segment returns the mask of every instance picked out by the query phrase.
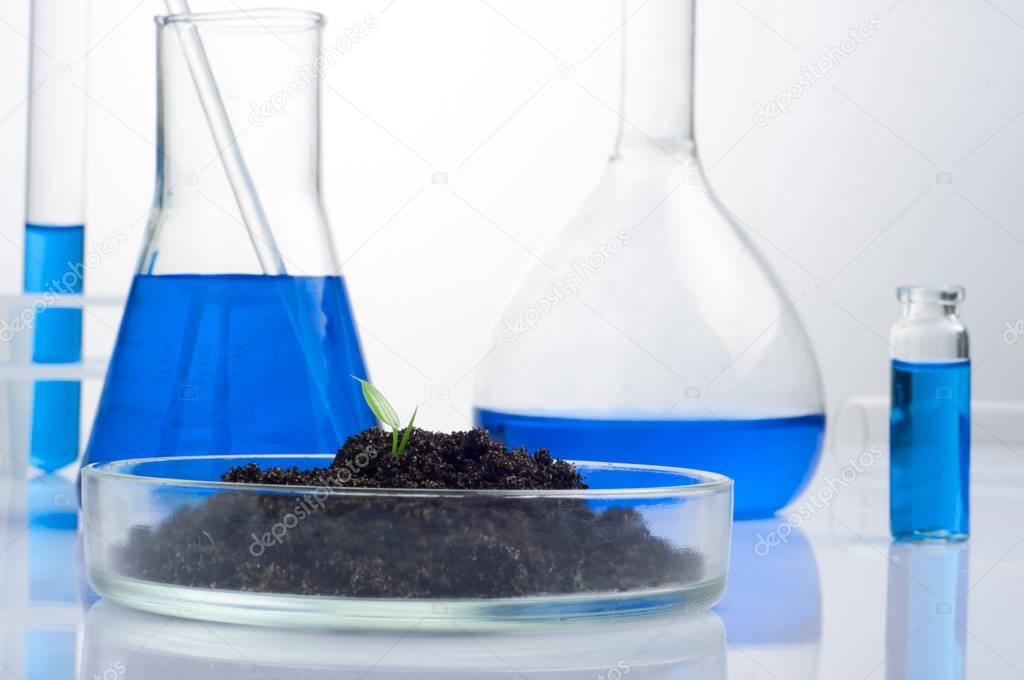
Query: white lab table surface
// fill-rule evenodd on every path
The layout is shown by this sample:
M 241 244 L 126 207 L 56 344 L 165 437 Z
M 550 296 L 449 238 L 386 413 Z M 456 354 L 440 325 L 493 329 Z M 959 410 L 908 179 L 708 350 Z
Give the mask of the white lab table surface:
M 288 630 L 199 622 L 134 612 L 96 598 L 84 583 L 74 512 L 76 505 L 73 483 L 62 477 L 26 478 L 11 473 L 0 480 L 0 680 L 87 680 L 381 678 L 679 678 L 797 680 L 805 678 L 850 679 L 1024 678 L 1024 546 L 1024 455 L 1006 444 L 975 446 L 972 467 L 972 537 L 967 543 L 946 545 L 892 544 L 888 534 L 887 468 L 884 456 L 851 473 L 843 455 L 829 450 L 802 498 L 777 518 L 735 524 L 730 582 L 724 600 L 708 614 L 512 634 L 422 633 L 412 630 L 386 634 Z

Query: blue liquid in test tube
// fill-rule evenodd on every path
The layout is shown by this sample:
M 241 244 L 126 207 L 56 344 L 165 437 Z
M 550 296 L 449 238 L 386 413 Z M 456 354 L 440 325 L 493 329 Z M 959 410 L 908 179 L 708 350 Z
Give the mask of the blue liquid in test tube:
M 79 448 L 80 382 L 64 380 L 41 380 L 34 383 L 29 461 L 33 466 L 49 472 L 60 468 L 76 460 Z M 26 228 L 24 273 L 24 289 L 27 294 L 38 293 L 43 300 L 51 294 L 82 294 L 82 280 L 83 226 L 54 227 L 28 224 Z M 75 363 L 81 360 L 82 310 L 73 308 L 49 308 L 35 313 L 32 363 L 43 364 Z

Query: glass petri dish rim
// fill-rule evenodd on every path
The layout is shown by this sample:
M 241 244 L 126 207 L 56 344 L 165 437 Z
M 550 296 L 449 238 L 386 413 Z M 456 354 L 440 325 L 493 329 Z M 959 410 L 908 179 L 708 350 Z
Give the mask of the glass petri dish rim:
M 326 19 L 324 15 L 316 11 L 286 8 L 259 8 L 250 10 L 239 10 L 160 15 L 154 17 L 155 24 L 162 27 L 172 24 L 186 24 L 190 25 L 213 24 L 227 28 L 233 27 L 243 29 L 256 27 L 265 32 L 273 28 L 281 30 L 302 30 L 325 25 Z
M 327 495 L 352 497 L 483 498 L 544 498 L 583 499 L 695 497 L 730 492 L 734 483 L 731 478 L 717 473 L 680 467 L 570 460 L 576 466 L 594 469 L 660 473 L 693 479 L 697 483 L 660 486 L 604 489 L 564 490 L 489 489 L 479 490 L 444 489 L 415 489 L 281 485 L 205 480 L 188 480 L 142 475 L 118 470 L 145 463 L 196 461 L 237 461 L 241 464 L 263 460 L 320 460 L 328 464 L 335 458 L 334 454 L 233 454 L 229 455 L 175 456 L 149 458 L 137 458 L 91 464 L 82 468 L 82 478 L 94 478 L 155 487 L 178 487 L 184 489 L 232 490 L 254 493 L 307 495 L 326 491 Z

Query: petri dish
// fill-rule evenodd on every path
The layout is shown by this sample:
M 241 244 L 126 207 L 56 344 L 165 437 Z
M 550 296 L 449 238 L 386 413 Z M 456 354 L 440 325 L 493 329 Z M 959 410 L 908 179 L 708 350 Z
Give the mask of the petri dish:
M 330 466 L 333 455 L 246 456 L 233 455 L 136 459 L 89 465 L 82 472 L 82 510 L 86 567 L 91 586 L 104 598 L 147 612 L 203 620 L 278 626 L 380 630 L 461 628 L 482 631 L 588 622 L 707 609 L 719 600 L 725 589 L 732 524 L 733 481 L 723 475 L 679 468 L 576 461 L 590 488 L 583 490 L 425 490 L 290 486 L 221 482 L 228 469 L 251 462 L 267 467 L 307 469 Z

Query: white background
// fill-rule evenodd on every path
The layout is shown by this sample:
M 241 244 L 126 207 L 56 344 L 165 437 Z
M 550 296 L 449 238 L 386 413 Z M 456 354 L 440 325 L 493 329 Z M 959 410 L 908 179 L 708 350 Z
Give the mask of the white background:
M 820 359 L 831 412 L 849 395 L 887 392 L 887 330 L 898 312 L 893 288 L 903 282 L 957 282 L 969 290 L 963 313 L 972 334 L 977 398 L 1016 400 L 1023 372 L 1024 343 L 1004 343 L 1005 324 L 1024 318 L 1021 257 L 1024 252 L 1024 165 L 1024 8 L 1005 0 L 765 1 L 701 0 L 698 6 L 697 139 L 714 188 L 774 267 L 805 321 Z M 305 0 L 301 5 L 328 13 L 327 43 L 370 13 L 379 25 L 328 72 L 324 101 L 325 196 L 373 378 L 404 413 L 420 401 L 423 426 L 454 428 L 469 425 L 473 370 L 490 349 L 501 308 L 532 256 L 581 203 L 599 176 L 619 121 L 607 105 L 616 98 L 619 12 L 617 0 L 548 2 L 500 0 L 357 0 L 341 3 Z M 155 65 L 153 15 L 163 11 L 159 0 L 93 0 L 90 20 L 91 50 L 76 72 L 89 64 L 87 246 L 121 229 L 131 238 L 86 281 L 91 294 L 124 294 L 130 281 L 152 192 L 155 131 Z M 1 0 L 0 25 L 0 290 L 14 292 L 20 287 L 28 44 L 28 0 Z M 767 126 L 754 125 L 755 106 L 787 88 L 807 65 L 874 13 L 883 27 Z M 104 352 L 113 341 L 113 327 L 88 319 L 88 352 Z M 259 7 L 249 0 L 194 0 L 195 10 Z M 447 184 L 432 184 L 435 173 L 447 173 Z

